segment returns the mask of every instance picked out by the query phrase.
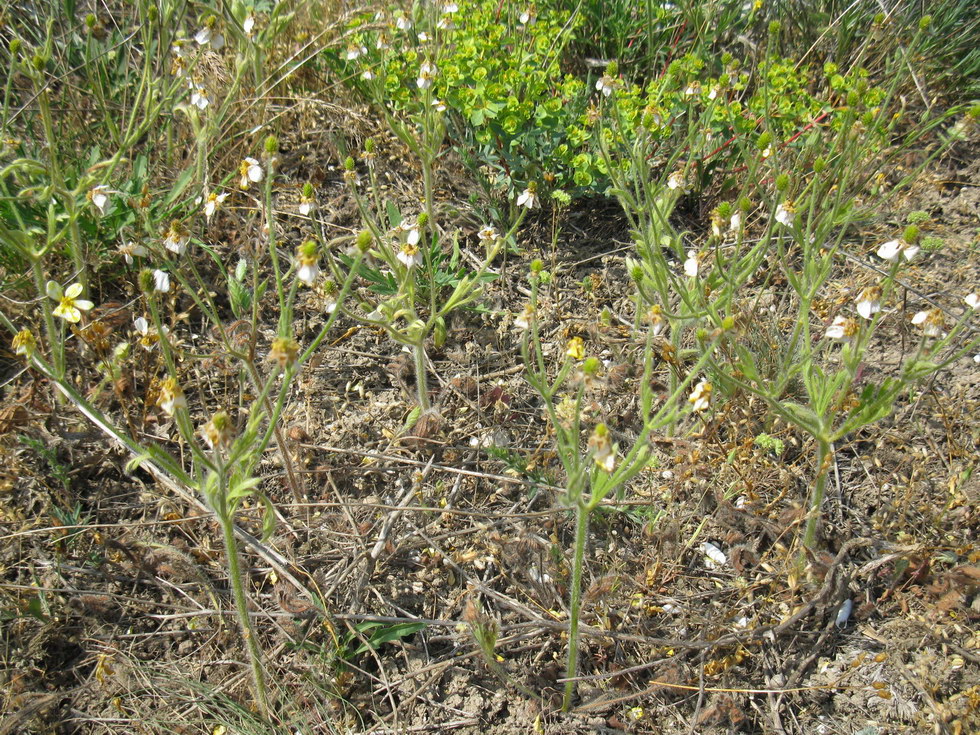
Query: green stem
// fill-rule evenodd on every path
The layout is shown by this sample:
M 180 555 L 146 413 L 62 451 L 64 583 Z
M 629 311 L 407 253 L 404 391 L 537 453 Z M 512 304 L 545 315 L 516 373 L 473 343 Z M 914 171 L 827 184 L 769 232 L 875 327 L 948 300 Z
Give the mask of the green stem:
M 429 410 L 431 406 L 428 395 L 428 388 L 424 345 L 421 341 L 412 345 L 412 351 L 415 369 L 416 379 L 416 384 L 420 408 L 423 412 Z
M 815 548 L 817 537 L 817 528 L 821 513 L 821 508 L 825 493 L 827 479 L 832 459 L 833 448 L 829 441 L 821 437 L 816 437 L 817 447 L 816 451 L 817 469 L 803 541 L 805 549 L 811 550 Z
M 60 381 L 64 379 L 65 371 L 64 345 L 55 323 L 46 290 L 46 285 L 40 259 L 31 257 L 32 273 L 36 289 L 41 301 L 42 311 L 47 339 L 50 347 L 55 378 Z
M 567 657 L 566 683 L 562 707 L 562 711 L 569 711 L 576 684 L 574 680 L 577 674 L 577 666 L 579 643 L 579 622 L 580 616 L 582 579 L 584 560 L 584 553 L 587 537 L 589 511 L 580 500 L 576 505 L 576 528 L 570 597 L 569 613 L 570 617 L 568 658 Z
M 226 509 L 222 508 L 218 516 L 222 527 L 224 544 L 228 562 L 229 578 L 233 593 L 237 613 L 249 656 L 255 696 L 261 716 L 268 719 L 271 711 L 259 647 L 249 617 L 247 600 L 242 579 L 240 562 L 237 545 L 234 534 L 234 526 L 232 518 L 226 516 Z

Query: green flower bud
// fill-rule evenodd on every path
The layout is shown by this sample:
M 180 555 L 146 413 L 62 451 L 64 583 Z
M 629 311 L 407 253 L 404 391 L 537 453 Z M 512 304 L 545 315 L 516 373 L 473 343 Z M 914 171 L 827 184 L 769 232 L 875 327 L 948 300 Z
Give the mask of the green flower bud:
M 306 182 L 303 187 L 302 195 L 308 199 L 312 198 L 314 194 L 314 188 L 311 182 Z
M 429 222 L 429 217 L 427 212 L 423 212 L 418 215 L 417 223 L 420 228 L 424 228 Z
M 606 73 L 611 77 L 615 77 L 618 76 L 618 63 L 614 60 L 609 62 L 606 69 Z
M 770 35 L 775 36 L 779 34 L 781 29 L 781 25 L 779 21 L 771 21 L 768 27 L 768 31 Z
M 776 190 L 780 192 L 785 192 L 789 186 L 790 180 L 788 174 L 782 173 L 776 177 Z
M 38 71 L 42 71 L 46 64 L 46 60 L 43 56 L 39 54 L 35 54 L 33 57 L 32 62 L 34 69 Z
M 876 13 L 873 19 L 873 24 L 879 26 L 884 23 L 886 17 L 884 13 Z
M 813 162 L 813 169 L 816 174 L 822 173 L 826 168 L 827 164 L 825 158 L 819 157 Z
M 732 62 L 733 58 L 732 54 L 728 52 L 724 52 L 721 57 L 721 62 L 723 66 L 728 66 Z
M 723 219 L 728 219 L 731 217 L 733 208 L 731 203 L 726 201 L 719 204 L 717 210 L 719 216 Z
M 867 92 L 869 85 L 867 79 L 861 77 L 855 86 L 855 88 L 859 94 L 863 96 Z
M 16 56 L 20 51 L 23 45 L 22 39 L 18 38 L 12 38 L 8 45 L 8 48 L 11 56 Z
M 535 259 L 530 265 L 530 272 L 534 275 L 539 275 L 544 269 L 544 265 L 543 261 L 539 259 Z
M 150 4 L 148 8 L 148 17 L 151 22 L 155 22 L 158 17 L 158 7 L 154 4 Z
M 264 148 L 265 152 L 271 155 L 276 153 L 278 150 L 278 141 L 275 135 L 269 135 L 265 140 L 264 144 Z
M 364 149 L 366 153 L 370 154 L 374 154 L 376 148 L 374 139 L 369 137 L 364 142 Z
M 909 244 L 915 244 L 919 241 L 920 231 L 916 225 L 910 225 L 904 229 L 903 240 Z
M 138 285 L 141 292 L 145 294 L 152 294 L 155 290 L 155 279 L 153 271 L 149 269 L 142 269 L 138 275 Z
M 851 90 L 847 95 L 846 99 L 847 105 L 851 107 L 855 107 L 859 105 L 861 100 L 861 96 L 859 94 L 856 90 Z
M 85 18 L 85 23 L 86 27 L 90 30 L 94 28 L 97 24 L 97 19 L 95 15 L 90 12 Z
M 735 319 L 732 315 L 724 317 L 722 324 L 722 329 L 726 331 L 733 329 L 735 325 Z
M 709 339 L 709 335 L 708 330 L 702 327 L 696 331 L 696 337 L 699 342 L 704 342 Z
M 307 258 L 314 258 L 317 256 L 319 248 L 317 243 L 313 240 L 308 240 L 299 246 L 298 251 L 301 256 Z
M 363 253 L 366 253 L 373 243 L 373 235 L 369 230 L 365 229 L 359 232 L 356 238 L 356 246 L 359 251 Z
M 773 137 L 771 133 L 767 131 L 761 134 L 758 139 L 757 144 L 757 148 L 760 150 L 764 150 L 772 144 Z
M 834 63 L 828 62 L 823 66 L 824 73 L 827 77 L 831 77 L 837 73 L 839 67 Z
M 351 172 L 355 170 L 355 163 L 353 157 L 349 156 L 345 160 L 343 165 L 345 171 Z
M 751 200 L 747 197 L 740 197 L 738 204 L 739 208 L 743 213 L 747 213 L 752 210 L 752 205 Z
M 861 121 L 864 126 L 868 128 L 872 127 L 874 123 L 875 117 L 874 113 L 870 111 L 866 111 L 861 117 Z
M 587 358 L 582 365 L 582 370 L 584 374 L 591 377 L 595 377 L 599 374 L 602 364 L 599 358 L 593 356 Z
M 980 104 L 975 104 L 970 107 L 967 113 L 968 117 L 974 120 L 980 119 Z
M 924 15 L 919 22 L 919 29 L 922 31 L 926 31 L 930 27 L 932 20 L 931 15 Z

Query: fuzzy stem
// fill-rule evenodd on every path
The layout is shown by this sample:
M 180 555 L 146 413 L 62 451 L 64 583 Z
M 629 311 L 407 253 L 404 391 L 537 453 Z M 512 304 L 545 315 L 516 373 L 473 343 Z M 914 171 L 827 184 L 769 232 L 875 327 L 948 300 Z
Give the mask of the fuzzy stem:
M 240 562 L 237 545 L 234 534 L 234 526 L 232 518 L 226 516 L 226 508 L 218 516 L 222 527 L 224 544 L 228 563 L 229 579 L 232 589 L 237 613 L 249 656 L 255 696 L 260 715 L 268 720 L 271 711 L 261 658 L 261 653 L 249 617 L 247 601 L 242 578 Z
M 589 509 L 581 500 L 576 504 L 576 528 L 569 610 L 570 619 L 568 656 L 567 658 L 566 683 L 562 707 L 562 711 L 569 711 L 576 684 L 574 679 L 577 673 L 577 666 L 579 643 L 579 624 L 581 601 L 581 592 L 584 557 L 584 553 L 587 537 Z
M 816 451 L 817 465 L 817 473 L 814 484 L 803 542 L 805 549 L 814 550 L 817 538 L 817 527 L 820 517 L 820 512 L 825 493 L 826 483 L 831 461 L 832 451 L 832 444 L 824 438 L 817 437 L 817 447 Z
M 416 377 L 416 385 L 420 408 L 423 412 L 429 410 L 431 404 L 429 400 L 424 344 L 420 342 L 412 345 L 412 351 Z

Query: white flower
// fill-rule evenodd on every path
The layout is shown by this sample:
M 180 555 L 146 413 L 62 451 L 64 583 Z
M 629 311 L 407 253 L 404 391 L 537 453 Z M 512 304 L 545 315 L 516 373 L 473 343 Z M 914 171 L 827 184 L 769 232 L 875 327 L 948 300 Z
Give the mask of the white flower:
M 688 399 L 692 406 L 692 411 L 699 412 L 709 408 L 711 394 L 713 387 L 706 379 L 702 379 L 695 387 Z
M 403 31 L 409 31 L 412 27 L 412 22 L 407 18 L 403 15 L 399 15 L 396 19 L 395 23 L 397 28 Z
M 99 211 L 101 215 L 105 214 L 107 206 L 109 202 L 109 188 L 103 185 L 99 185 L 92 188 L 88 193 L 88 198 Z
M 494 227 L 490 225 L 486 225 L 478 231 L 478 237 L 481 242 L 494 242 L 501 237 Z
M 608 97 L 620 86 L 620 81 L 607 74 L 605 74 L 597 81 L 595 87 L 603 96 Z
M 437 22 L 436 27 L 440 30 L 452 30 L 455 26 L 452 20 L 448 15 L 442 15 Z
M 975 363 L 980 364 L 980 352 L 973 357 Z
M 438 99 L 434 99 L 431 104 L 438 112 L 446 112 L 447 108 L 446 104 L 442 101 Z
M 718 94 L 718 88 L 716 87 L 712 87 L 709 92 L 708 97 L 709 100 L 713 100 L 717 98 Z
M 350 61 L 355 60 L 361 56 L 366 55 L 367 51 L 366 47 L 362 45 L 353 44 L 348 47 L 345 56 L 345 58 Z
M 825 333 L 826 338 L 835 340 L 848 341 L 858 332 L 858 324 L 852 319 L 842 316 L 837 316 Z
M 787 227 L 792 226 L 795 219 L 795 207 L 791 201 L 788 200 L 778 205 L 775 214 L 775 220 L 779 223 Z
M 308 216 L 312 211 L 315 203 L 313 198 L 309 198 L 302 195 L 298 209 L 299 213 L 304 216 Z
M 190 239 L 190 232 L 183 224 L 174 219 L 171 223 L 167 231 L 165 232 L 163 241 L 166 248 L 178 255 L 182 255 L 185 251 Z
M 966 296 L 964 300 L 967 306 L 971 309 L 977 309 L 980 304 L 980 294 L 975 292 Z
M 186 397 L 174 378 L 166 378 L 161 386 L 157 404 L 166 414 L 173 416 L 176 411 L 181 408 L 186 409 L 187 405 Z
M 207 220 L 209 220 L 220 207 L 229 194 L 227 192 L 219 194 L 211 192 L 206 198 L 204 206 L 204 212 Z
M 312 286 L 321 272 L 318 264 L 315 260 L 311 262 L 302 262 L 297 272 L 297 279 L 301 282 L 308 286 Z
M 129 265 L 133 264 L 133 257 L 145 257 L 147 254 L 147 250 L 142 246 L 131 241 L 126 241 L 118 247 L 118 251 L 123 257 L 126 263 Z
M 370 81 L 375 78 L 373 72 L 369 69 L 365 69 L 361 74 L 361 78 L 366 81 Z
M 203 46 L 209 44 L 213 50 L 218 51 L 222 49 L 224 45 L 224 40 L 223 35 L 213 33 L 209 27 L 204 27 L 195 34 L 194 38 L 198 45 Z
M 515 327 L 521 330 L 528 330 L 530 327 L 534 317 L 534 309 L 530 303 L 525 305 L 525 306 L 521 314 L 516 317 L 513 322 Z
M 434 79 L 438 72 L 437 67 L 431 62 L 426 61 L 421 64 L 417 81 L 418 88 L 422 89 L 426 89 L 430 88 Z
M 871 286 L 863 290 L 857 299 L 856 308 L 859 315 L 865 319 L 871 319 L 873 314 L 880 312 L 881 308 L 880 301 L 882 294 L 882 289 L 878 286 Z
M 536 21 L 536 16 L 531 8 L 522 12 L 519 18 L 521 24 L 529 25 L 533 25 Z
M 442 12 L 445 14 L 450 14 L 458 12 L 459 8 L 458 4 L 454 2 L 444 3 Z
M 243 22 L 243 29 L 246 37 L 250 38 L 252 37 L 256 21 L 254 15 L 248 15 Z
M 742 221 L 742 217 L 741 212 L 735 212 L 731 217 L 729 229 L 732 232 L 736 232 L 740 229 Z
M 168 273 L 161 270 L 157 269 L 153 271 L 155 291 L 160 292 L 168 292 L 170 289 L 170 281 Z
M 141 316 L 134 319 L 134 326 L 136 331 L 140 336 L 138 340 L 139 344 L 147 351 L 151 351 L 159 340 L 160 336 L 155 328 L 151 328 L 147 319 Z M 166 336 L 169 332 L 166 326 L 163 326 L 161 332 L 162 336 Z
M 258 161 L 254 158 L 246 157 L 240 164 L 239 172 L 241 177 L 240 182 L 240 188 L 244 190 L 249 187 L 250 182 L 258 183 L 263 179 L 263 171 Z
M 942 335 L 943 315 L 939 309 L 932 309 L 925 311 L 920 311 L 915 314 L 912 319 L 912 323 L 922 328 L 924 336 L 929 337 L 938 337 Z
M 419 243 L 421 236 L 419 225 L 416 223 L 409 225 L 405 225 L 399 226 L 403 233 L 407 233 L 405 237 L 405 242 L 411 246 L 415 246 Z
M 772 146 L 768 146 L 763 149 L 762 154 L 761 154 L 763 159 L 765 159 L 769 158 L 772 154 Z
M 519 207 L 523 206 L 529 209 L 532 209 L 538 206 L 538 199 L 535 191 L 529 186 L 518 198 L 516 204 Z
M 60 285 L 56 282 L 50 281 L 47 285 L 47 292 L 49 297 L 60 303 L 52 312 L 54 316 L 60 317 L 71 323 L 78 323 L 81 318 L 81 311 L 87 311 L 92 309 L 94 305 L 91 301 L 78 298 L 84 289 L 80 283 L 74 283 L 62 292 Z
M 903 240 L 892 240 L 881 245 L 877 251 L 877 256 L 889 262 L 897 262 L 901 256 L 907 261 L 911 261 L 916 256 L 920 249 L 918 246 L 908 243 Z
M 687 258 L 684 263 L 684 272 L 687 277 L 696 278 L 698 274 L 699 263 L 698 262 L 698 253 L 692 250 L 687 252 Z
M 667 187 L 672 190 L 679 190 L 684 191 L 685 185 L 685 177 L 683 171 L 674 171 L 668 178 L 667 183 Z
M 693 82 L 685 89 L 684 94 L 689 97 L 696 95 L 700 92 L 700 84 L 696 82 Z
M 406 241 L 397 255 L 397 259 L 405 265 L 409 270 L 421 264 L 423 260 L 420 250 L 412 243 Z
M 210 101 L 207 95 L 207 91 L 201 86 L 196 86 L 191 95 L 191 104 L 203 111 L 209 106 Z
M 430 39 L 429 35 L 426 31 L 422 31 L 418 33 L 418 39 L 420 43 L 427 43 Z

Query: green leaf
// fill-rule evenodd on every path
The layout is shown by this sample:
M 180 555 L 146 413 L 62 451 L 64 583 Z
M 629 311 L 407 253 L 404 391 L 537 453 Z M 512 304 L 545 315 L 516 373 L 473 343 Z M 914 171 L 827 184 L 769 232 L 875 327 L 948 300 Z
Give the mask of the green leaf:
M 194 173 L 194 168 L 192 165 L 179 176 L 164 203 L 166 207 L 173 204 L 183 193 L 188 186 Z
M 369 636 L 366 642 L 362 642 L 360 646 L 352 653 L 355 656 L 365 653 L 370 650 L 375 650 L 385 643 L 396 641 L 414 634 L 422 630 L 426 627 L 426 623 L 398 623 L 392 625 L 378 628 Z
M 276 523 L 276 516 L 274 507 L 270 499 L 264 493 L 260 493 L 257 498 L 262 502 L 264 509 L 262 527 L 262 534 L 261 539 L 264 543 L 271 537 L 275 529 Z

